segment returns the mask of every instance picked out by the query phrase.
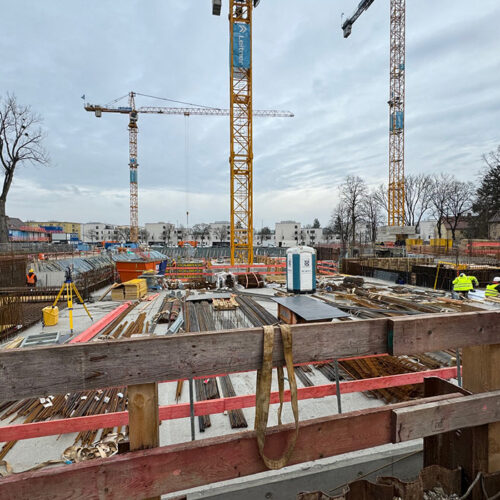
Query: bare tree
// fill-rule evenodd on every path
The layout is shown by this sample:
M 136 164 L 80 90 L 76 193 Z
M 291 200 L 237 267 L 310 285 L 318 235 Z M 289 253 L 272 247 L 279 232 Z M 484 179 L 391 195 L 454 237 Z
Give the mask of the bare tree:
M 405 176 L 405 224 L 408 226 L 415 226 L 417 233 L 421 221 L 424 215 L 430 210 L 432 202 L 433 181 L 431 176 L 427 174 L 420 174 L 416 175 L 409 175 Z
M 99 233 L 98 232 L 96 229 L 88 229 L 86 233 L 86 237 L 90 239 L 92 243 L 98 240 Z
M 345 254 L 350 237 L 352 233 L 351 219 L 350 212 L 349 208 L 345 205 L 343 201 L 340 201 L 334 210 L 331 221 L 331 226 L 334 233 L 339 235 L 342 247 L 343 254 Z
M 453 242 L 456 238 L 456 230 L 461 218 L 467 213 L 471 211 L 474 199 L 475 187 L 472 182 L 464 182 L 453 179 L 449 186 L 449 190 L 446 205 L 447 203 L 447 221 L 451 229 Z
M 166 245 L 170 244 L 172 234 L 174 230 L 174 228 L 172 224 L 168 223 L 165 226 L 165 228 L 162 233 L 162 236 L 164 241 Z
M 209 225 L 205 223 L 201 223 L 199 224 L 195 224 L 193 227 L 193 235 L 195 239 L 201 238 L 200 239 L 203 243 L 205 239 L 209 236 Z
M 261 244 L 269 239 L 270 239 L 271 234 L 271 230 L 266 226 L 265 226 L 259 231 L 258 235 L 260 239 L 260 244 Z
M 372 191 L 372 195 L 375 201 L 383 215 L 381 217 L 381 223 L 384 219 L 384 215 L 386 222 L 388 217 L 388 189 L 385 184 L 381 184 Z
M 356 224 L 361 220 L 363 211 L 362 210 L 362 203 L 367 194 L 367 187 L 365 181 L 358 176 L 348 175 L 344 182 L 340 187 L 340 195 L 343 207 L 347 210 L 350 221 L 350 226 L 353 246 L 355 245 L 356 231 Z
M 215 232 L 214 230 L 215 235 L 219 240 L 221 242 L 228 238 L 228 230 L 225 226 L 219 225 L 221 226 L 216 227 Z
M 439 175 L 435 175 L 432 180 L 431 203 L 431 207 L 433 214 L 437 221 L 438 238 L 442 238 L 442 225 L 447 218 L 448 210 L 448 202 L 450 187 L 454 179 L 451 175 L 442 173 Z
M 331 239 L 332 239 L 335 233 L 333 227 L 330 225 L 329 225 L 323 228 L 323 236 L 326 240 L 328 244 Z
M 127 226 L 116 227 L 117 238 L 118 236 L 119 241 L 124 242 L 130 241 L 130 228 Z
M 3 187 L 0 196 L 0 243 L 8 243 L 8 230 L 6 214 L 6 206 L 7 196 L 13 180 L 16 168 L 21 165 L 29 163 L 47 165 L 49 160 L 47 154 L 42 145 L 44 137 L 44 133 L 40 127 L 41 117 L 32 111 L 29 106 L 22 106 L 17 104 L 15 96 L 9 95 L 0 101 L 0 162 L 4 175 Z
M 149 239 L 150 234 L 149 233 L 145 228 L 140 228 L 139 231 L 138 235 L 139 241 L 144 242 L 142 243 L 147 243 Z
M 363 201 L 363 218 L 369 226 L 370 230 L 370 240 L 372 243 L 376 243 L 377 233 L 377 229 L 381 224 L 381 210 L 380 205 L 377 199 L 376 192 L 377 191 L 373 191 L 366 196 Z

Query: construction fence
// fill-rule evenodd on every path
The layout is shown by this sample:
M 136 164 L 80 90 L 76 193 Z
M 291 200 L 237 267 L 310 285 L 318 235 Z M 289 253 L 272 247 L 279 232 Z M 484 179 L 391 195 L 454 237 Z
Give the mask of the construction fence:
M 481 287 L 485 287 L 496 276 L 500 275 L 500 266 L 494 266 L 474 264 L 458 266 L 450 262 L 437 261 L 432 257 L 408 257 L 406 258 L 381 258 L 359 259 L 343 259 L 342 264 L 342 272 L 346 274 L 378 278 L 395 283 L 406 283 L 418 286 L 433 288 L 436 284 L 437 289 L 451 290 L 453 281 L 460 271 L 477 278 Z

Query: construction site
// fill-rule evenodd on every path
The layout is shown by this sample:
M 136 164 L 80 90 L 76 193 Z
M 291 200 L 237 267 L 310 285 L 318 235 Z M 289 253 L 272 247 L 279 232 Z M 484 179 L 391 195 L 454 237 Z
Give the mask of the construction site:
M 253 109 L 253 27 L 269 0 L 198 0 L 206 11 L 229 25 L 229 100 L 227 109 L 164 98 L 170 106 L 139 105 L 136 99 L 163 99 L 134 90 L 104 105 L 85 102 L 79 112 L 92 120 L 108 114 L 125 115 L 128 136 L 127 195 L 127 225 L 108 227 L 101 223 L 38 222 L 7 219 L 2 197 L 0 241 L 0 500 L 132 499 L 415 500 L 500 500 L 500 200 L 489 194 L 487 211 L 451 177 L 422 178 L 405 175 L 406 0 L 389 0 L 389 108 L 387 185 L 373 192 L 362 186 L 362 178 L 348 176 L 328 227 L 282 220 L 273 231 L 256 230 L 257 186 L 254 182 L 254 118 L 295 120 L 292 110 Z M 171 115 L 223 117 L 229 124 L 229 203 L 226 222 L 189 225 L 195 209 L 185 204 L 186 224 L 153 223 L 140 226 L 139 125 L 140 114 Z M 27 118 L 12 121 L 19 136 L 13 143 L 2 128 L 10 115 L 0 113 L 0 155 L 9 189 L 18 155 L 33 142 Z M 363 0 L 335 27 L 344 38 L 355 37 L 359 22 L 380 2 Z M 440 182 L 455 190 L 459 203 L 437 203 Z M 413 204 L 417 179 L 423 187 L 418 203 Z M 369 217 L 370 200 L 377 201 L 377 216 Z M 497 163 L 488 167 L 500 175 L 500 149 Z M 88 205 L 100 203 L 95 195 L 89 195 Z M 9 95 L 9 110 L 18 109 Z

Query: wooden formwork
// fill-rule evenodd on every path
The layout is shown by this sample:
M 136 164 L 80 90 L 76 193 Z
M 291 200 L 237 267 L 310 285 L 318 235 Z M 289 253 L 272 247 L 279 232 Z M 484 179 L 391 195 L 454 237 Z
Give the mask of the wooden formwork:
M 158 404 L 156 394 L 156 382 L 259 369 L 262 365 L 262 328 L 254 328 L 167 337 L 149 338 L 15 350 L 0 353 L 0 374 L 4 382 L 0 387 L 0 397 L 2 401 L 96 388 L 128 385 L 135 395 L 138 407 L 129 411 L 128 419 L 135 448 L 154 447 L 94 461 L 13 475 L 0 480 L 0 498 L 145 498 L 265 471 L 253 431 L 157 448 Z M 500 345 L 500 310 L 454 314 L 438 314 L 345 322 L 292 325 L 294 363 L 310 363 L 338 358 L 385 354 L 413 354 L 460 347 L 472 350 L 463 367 L 464 379 L 472 380 L 478 394 L 466 394 L 458 388 L 419 400 L 300 422 L 299 437 L 289 465 L 388 443 L 451 433 L 459 429 L 473 429 L 468 454 L 462 465 L 470 476 L 479 467 L 493 473 L 500 457 L 500 434 L 496 422 L 500 422 L 500 382 L 493 368 Z M 271 456 L 279 455 L 294 430 L 294 424 L 268 429 L 266 453 Z M 284 365 L 279 329 L 275 328 L 274 366 Z M 441 446 L 435 453 L 436 457 L 447 454 Z M 46 366 L 58 366 L 57 370 L 47 371 Z M 481 362 L 474 356 L 479 348 Z

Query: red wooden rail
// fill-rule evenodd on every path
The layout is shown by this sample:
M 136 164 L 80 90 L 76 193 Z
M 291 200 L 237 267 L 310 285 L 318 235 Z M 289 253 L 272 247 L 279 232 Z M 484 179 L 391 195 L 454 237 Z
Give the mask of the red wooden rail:
M 104 428 L 128 425 L 128 411 L 110 413 L 25 424 L 19 424 L 0 427 L 0 442 L 4 442 Z M 445 379 L 455 378 L 457 374 L 456 367 L 450 367 L 413 373 L 341 382 L 340 387 L 341 394 L 368 391 L 405 385 L 422 383 L 425 377 L 439 377 Z M 223 413 L 225 411 L 251 407 L 255 407 L 255 394 L 195 402 L 194 407 L 195 416 Z M 336 395 L 336 387 L 333 383 L 324 385 L 307 387 L 298 389 L 298 399 L 304 400 Z M 179 403 L 181 404 L 159 406 L 159 420 L 168 420 L 190 417 L 190 403 Z M 279 392 L 272 392 L 270 402 L 274 404 L 279 402 Z M 286 390 L 284 395 L 285 401 L 290 401 L 290 391 Z
M 124 311 L 128 308 L 131 302 L 126 302 L 119 306 L 92 325 L 87 329 L 78 335 L 69 342 L 70 344 L 75 343 L 81 343 L 90 341 L 94 337 L 114 320 Z

